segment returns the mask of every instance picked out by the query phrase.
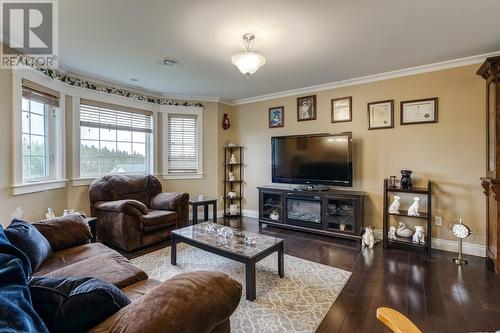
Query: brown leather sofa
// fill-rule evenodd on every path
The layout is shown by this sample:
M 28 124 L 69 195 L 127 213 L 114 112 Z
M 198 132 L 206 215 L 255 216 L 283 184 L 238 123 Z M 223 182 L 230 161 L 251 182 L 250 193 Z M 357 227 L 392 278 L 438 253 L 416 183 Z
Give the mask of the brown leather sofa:
M 53 255 L 44 262 L 32 275 L 39 276 L 63 277 L 78 276 L 84 277 L 91 276 L 113 284 L 122 289 L 133 302 L 90 330 L 96 333 L 109 332 L 132 333 L 159 332 L 172 332 L 215 333 L 230 332 L 229 318 L 239 304 L 242 289 L 240 284 L 223 273 L 211 272 L 196 272 L 179 275 L 162 283 L 156 280 L 149 279 L 146 273 L 117 252 L 100 243 L 89 243 L 91 236 L 88 226 L 82 224 L 82 216 L 75 214 L 54 220 L 34 223 L 35 227 L 47 238 L 53 250 Z
M 162 185 L 157 178 L 153 176 L 108 175 L 94 180 L 90 186 L 89 195 L 92 215 L 98 218 L 96 227 L 98 240 L 128 252 L 166 240 L 170 234 L 171 230 L 186 226 L 187 224 L 189 210 L 188 206 L 189 194 L 180 192 L 162 193 Z

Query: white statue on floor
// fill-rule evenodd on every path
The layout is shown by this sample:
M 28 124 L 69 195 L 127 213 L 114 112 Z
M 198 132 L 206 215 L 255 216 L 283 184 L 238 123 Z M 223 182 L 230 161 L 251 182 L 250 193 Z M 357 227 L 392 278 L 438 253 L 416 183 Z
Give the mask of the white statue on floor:
M 420 198 L 416 197 L 414 197 L 413 200 L 414 200 L 413 204 L 409 207 L 408 212 L 408 216 L 420 216 L 419 212 L 418 212 L 420 207 L 419 204 Z
M 364 234 L 363 232 L 362 239 L 362 247 L 368 247 L 371 249 L 373 248 L 375 241 L 373 233 L 372 227 L 365 227 Z
M 399 214 L 400 198 L 401 197 L 396 195 L 394 196 L 394 200 L 393 202 L 388 209 L 388 212 L 392 214 Z

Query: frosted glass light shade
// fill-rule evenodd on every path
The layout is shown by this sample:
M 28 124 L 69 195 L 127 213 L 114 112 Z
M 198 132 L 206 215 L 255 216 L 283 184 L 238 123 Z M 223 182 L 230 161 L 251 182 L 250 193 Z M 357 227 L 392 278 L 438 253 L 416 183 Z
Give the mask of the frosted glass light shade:
M 248 76 L 254 73 L 261 67 L 265 64 L 266 60 L 262 55 L 252 52 L 248 51 L 244 51 L 236 54 L 232 58 L 232 63 L 244 74 Z

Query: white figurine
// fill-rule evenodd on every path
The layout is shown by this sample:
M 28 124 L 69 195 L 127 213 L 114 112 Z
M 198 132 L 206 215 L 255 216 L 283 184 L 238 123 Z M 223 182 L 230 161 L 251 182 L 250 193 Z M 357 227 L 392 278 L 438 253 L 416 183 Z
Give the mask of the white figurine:
M 235 177 L 233 172 L 229 172 L 228 179 L 230 181 L 235 181 Z
M 231 191 L 227 193 L 227 196 L 232 199 L 234 199 L 236 196 L 236 192 Z
M 229 209 L 229 213 L 232 215 L 236 215 L 238 212 L 238 206 L 235 204 L 231 204 Z
M 396 228 L 395 226 L 391 226 L 389 229 L 387 236 L 389 240 L 393 240 L 397 239 L 396 234 Z
M 49 207 L 48 210 L 48 211 L 45 216 L 47 220 L 55 219 L 55 214 L 53 208 Z
M 362 239 L 362 247 L 368 247 L 371 249 L 373 248 L 375 241 L 372 228 L 370 227 L 365 227 L 364 234 L 363 232 Z
M 271 218 L 269 219 L 275 220 L 279 220 L 280 218 L 279 213 L 275 210 L 273 211 L 272 211 L 269 217 Z
M 416 243 L 425 244 L 425 231 L 423 226 L 421 226 L 417 225 L 416 227 L 415 225 L 415 232 L 413 235 L 412 239 L 413 243 Z
M 235 153 L 231 154 L 229 163 L 231 164 L 235 164 L 237 163 L 236 158 L 234 154 Z
M 416 197 L 414 197 L 413 200 L 414 200 L 413 204 L 409 207 L 408 212 L 408 216 L 420 216 L 419 212 L 418 211 L 420 207 L 419 208 L 419 204 L 420 198 Z
M 398 195 L 394 196 L 394 200 L 393 202 L 388 209 L 388 212 L 392 214 L 399 214 L 400 198 L 400 196 L 396 196 Z
M 11 220 L 14 219 L 21 219 L 23 214 L 23 210 L 22 207 L 18 207 L 12 212 L 11 216 Z
M 398 227 L 396 231 L 397 236 L 404 237 L 410 237 L 413 235 L 413 231 L 410 229 L 406 227 L 404 223 L 400 222 Z

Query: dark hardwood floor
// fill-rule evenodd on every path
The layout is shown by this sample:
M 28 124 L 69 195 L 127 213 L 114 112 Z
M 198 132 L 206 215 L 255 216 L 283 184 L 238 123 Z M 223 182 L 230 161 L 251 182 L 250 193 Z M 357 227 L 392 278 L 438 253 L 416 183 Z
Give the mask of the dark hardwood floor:
M 493 332 L 500 329 L 500 279 L 487 269 L 484 259 L 468 256 L 469 264 L 465 266 L 457 266 L 452 261 L 453 253 L 441 251 L 433 251 L 432 259 L 428 259 L 426 255 L 397 250 L 384 250 L 379 242 L 374 249 L 361 249 L 356 247 L 353 242 L 322 236 L 271 227 L 264 227 L 261 233 L 285 239 L 285 254 L 350 271 L 353 274 L 316 332 L 389 332 L 375 317 L 377 307 L 386 306 L 394 308 L 406 315 L 424 332 Z M 232 220 L 219 220 L 219 222 L 237 228 L 258 232 L 257 220 L 249 218 Z M 143 250 L 133 256 L 144 254 Z

